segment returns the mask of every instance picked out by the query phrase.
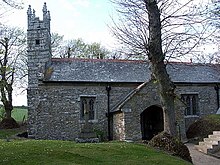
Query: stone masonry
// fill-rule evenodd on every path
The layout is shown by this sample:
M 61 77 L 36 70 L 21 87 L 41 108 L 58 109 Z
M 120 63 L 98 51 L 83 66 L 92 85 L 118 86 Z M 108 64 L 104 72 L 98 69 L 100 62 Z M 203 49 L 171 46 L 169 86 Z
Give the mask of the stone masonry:
M 82 117 L 82 111 L 83 111 L 81 98 L 86 97 L 92 97 L 95 101 L 89 106 L 94 112 L 94 118 L 89 121 L 91 127 L 98 137 L 102 135 L 104 139 L 108 139 L 108 122 L 110 119 L 110 135 L 113 140 L 142 140 L 149 133 L 154 134 L 163 124 L 163 116 L 157 116 L 162 108 L 159 97 L 157 83 L 151 80 L 150 64 L 146 61 L 140 61 L 109 59 L 53 59 L 51 52 L 50 15 L 45 2 L 43 9 L 43 21 L 35 16 L 35 12 L 30 5 L 27 12 L 28 22 L 27 36 L 28 46 L 27 50 L 28 56 L 28 88 L 27 92 L 28 96 L 28 136 L 37 139 L 46 139 L 75 140 L 84 127 L 85 121 Z M 172 81 L 176 84 L 176 96 L 175 105 L 177 129 L 183 141 L 186 137 L 186 131 L 190 124 L 202 116 L 210 114 L 215 114 L 219 106 L 220 65 L 210 65 L 187 63 L 170 63 L 166 65 Z M 191 108 L 194 114 L 185 114 L 186 108 Z M 148 118 L 146 114 L 151 115 L 159 124 Z M 184 102 L 182 96 L 193 95 Z M 107 86 L 111 87 L 108 98 Z

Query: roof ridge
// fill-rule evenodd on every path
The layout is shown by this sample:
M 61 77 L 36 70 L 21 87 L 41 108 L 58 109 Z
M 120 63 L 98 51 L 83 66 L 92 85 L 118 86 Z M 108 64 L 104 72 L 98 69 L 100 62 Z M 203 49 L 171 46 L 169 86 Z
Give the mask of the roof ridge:
M 71 62 L 75 61 L 90 62 L 119 62 L 136 63 L 150 63 L 149 61 L 145 60 L 137 60 L 121 59 L 94 59 L 78 58 L 52 58 L 52 62 Z M 187 62 L 171 61 L 169 61 L 165 64 L 169 65 L 176 64 L 183 64 L 189 66 L 189 65 L 194 66 L 198 65 L 203 66 L 220 66 L 220 64 L 201 63 Z
M 75 61 L 90 62 L 130 62 L 141 63 L 145 63 L 149 61 L 144 60 L 135 60 L 119 59 L 93 59 L 77 58 L 52 58 L 52 61 L 57 62 L 71 62 Z

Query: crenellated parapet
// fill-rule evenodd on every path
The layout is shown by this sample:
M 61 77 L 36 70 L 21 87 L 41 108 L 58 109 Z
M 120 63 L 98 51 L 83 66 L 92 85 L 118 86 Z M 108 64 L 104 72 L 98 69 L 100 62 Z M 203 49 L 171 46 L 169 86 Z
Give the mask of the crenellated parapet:
M 47 9 L 46 3 L 44 3 L 42 11 L 43 11 L 43 20 L 39 20 L 41 19 L 38 17 L 36 17 L 34 8 L 32 11 L 31 6 L 30 4 L 27 11 L 28 21 L 28 29 L 44 28 L 47 28 L 50 32 L 50 19 L 51 21 L 50 13 Z

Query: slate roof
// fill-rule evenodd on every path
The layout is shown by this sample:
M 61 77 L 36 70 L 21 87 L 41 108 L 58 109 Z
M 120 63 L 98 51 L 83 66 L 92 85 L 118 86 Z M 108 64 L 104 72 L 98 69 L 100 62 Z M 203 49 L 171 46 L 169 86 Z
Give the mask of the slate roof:
M 173 82 L 179 82 L 188 83 L 186 82 L 193 83 L 219 83 L 220 81 L 220 65 L 208 64 L 190 63 L 170 63 L 167 67 L 168 72 Z
M 151 73 L 149 69 L 149 62 L 144 61 L 120 60 L 113 60 L 107 59 L 103 60 L 99 59 L 56 59 L 56 58 L 52 60 L 50 68 L 52 71 L 47 75 L 45 77 L 44 81 L 57 82 L 119 82 L 140 82 L 150 81 Z M 201 64 L 187 63 L 170 63 L 167 65 L 167 69 L 172 81 L 176 82 L 187 83 L 220 83 L 220 65 Z

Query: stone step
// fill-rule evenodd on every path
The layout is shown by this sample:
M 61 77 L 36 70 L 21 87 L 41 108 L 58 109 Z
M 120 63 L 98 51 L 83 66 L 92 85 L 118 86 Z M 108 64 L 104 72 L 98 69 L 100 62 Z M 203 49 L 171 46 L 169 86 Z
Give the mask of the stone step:
M 204 138 L 203 142 L 199 142 L 199 145 L 196 145 L 195 148 L 201 152 L 208 154 L 212 154 L 220 150 L 220 131 L 213 131 L 213 134 L 212 135 L 208 135 L 208 138 Z
M 212 149 L 213 145 L 211 142 L 199 142 L 199 146 L 206 146 L 204 147 Z
M 213 135 L 220 135 L 220 131 L 213 131 Z
M 217 138 L 204 138 L 204 142 L 209 142 L 209 143 L 217 145 L 220 144 L 220 140 Z
M 211 146 L 203 145 L 195 145 L 195 148 L 199 151 L 204 153 L 207 154 L 211 153 L 212 154 L 220 150 L 220 146 L 218 145 L 212 145 L 212 148 L 209 147 Z
M 208 138 L 212 138 L 219 139 L 220 141 L 220 135 L 216 134 L 218 135 L 214 134 L 216 135 L 208 135 Z
M 206 147 L 208 146 L 202 145 L 195 145 L 195 147 L 197 150 L 206 154 L 208 154 L 208 153 L 210 149 L 208 148 Z

